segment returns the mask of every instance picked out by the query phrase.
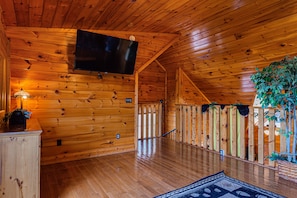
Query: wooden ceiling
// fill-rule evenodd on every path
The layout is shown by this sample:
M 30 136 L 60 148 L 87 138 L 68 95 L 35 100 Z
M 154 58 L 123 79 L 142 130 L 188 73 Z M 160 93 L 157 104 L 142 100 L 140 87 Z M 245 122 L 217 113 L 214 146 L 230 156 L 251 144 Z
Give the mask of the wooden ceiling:
M 148 43 L 142 47 L 155 52 L 151 57 L 155 57 L 169 71 L 181 67 L 206 96 L 211 101 L 221 104 L 253 104 L 255 92 L 249 76 L 254 73 L 256 67 L 262 68 L 275 60 L 279 60 L 288 55 L 293 56 L 297 54 L 297 0 L 234 0 L 230 1 L 220 0 L 213 1 L 209 0 L 0 0 L 0 5 L 2 9 L 2 21 L 6 28 L 10 39 L 26 34 L 17 32 L 21 29 L 33 33 L 35 28 L 56 28 L 51 30 L 61 32 L 60 28 L 67 29 L 86 29 L 108 31 L 120 31 L 129 33 L 136 33 L 144 38 L 149 33 L 158 34 L 162 33 L 160 37 L 164 44 L 164 35 L 168 34 L 168 44 L 173 39 L 172 35 L 179 35 L 178 39 L 170 48 L 165 51 L 153 49 Z M 75 43 L 75 38 L 71 35 L 67 40 L 71 43 Z M 12 52 L 17 52 L 16 46 L 11 45 Z M 144 65 L 147 59 L 139 58 Z M 156 52 L 162 51 L 161 55 Z

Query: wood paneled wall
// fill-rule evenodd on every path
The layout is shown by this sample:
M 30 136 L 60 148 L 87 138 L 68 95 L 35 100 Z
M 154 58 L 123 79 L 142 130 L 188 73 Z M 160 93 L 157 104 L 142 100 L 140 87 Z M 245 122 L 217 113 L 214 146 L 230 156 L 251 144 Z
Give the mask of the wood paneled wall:
M 166 97 L 167 75 L 166 71 L 165 71 L 164 67 L 156 62 L 154 62 L 151 64 L 139 73 L 138 99 L 139 103 L 151 103 L 160 102 L 161 100 L 165 101 Z
M 136 146 L 135 141 L 136 106 L 137 100 L 135 90 L 136 84 L 135 75 L 103 74 L 103 79 L 97 78 L 97 73 L 73 71 L 73 64 L 76 36 L 76 29 L 36 28 L 7 27 L 6 32 L 11 44 L 11 88 L 12 94 L 22 88 L 31 94 L 30 98 L 24 102 L 24 107 L 32 112 L 32 118 L 38 119 L 43 130 L 42 136 L 41 163 L 47 164 L 79 159 L 115 153 L 135 150 Z M 157 55 L 166 50 L 177 35 L 170 34 L 103 31 L 98 30 L 95 32 L 123 38 L 133 34 L 139 42 L 139 46 L 136 63 L 136 70 L 153 62 Z M 152 72 L 161 71 L 159 75 L 164 77 L 164 71 L 155 65 L 147 67 Z M 12 105 L 11 110 L 18 108 L 18 101 L 11 97 Z M 142 82 L 147 85 L 146 89 L 150 88 L 151 84 L 146 82 L 150 74 L 146 74 Z M 126 103 L 126 98 L 131 98 L 133 103 Z M 163 92 L 154 85 L 154 91 Z M 120 139 L 116 139 L 117 134 L 120 134 Z M 142 93 L 149 93 L 146 90 Z
M 178 71 L 177 96 L 177 104 L 197 104 L 195 105 L 209 104 L 210 102 L 206 97 L 200 90 L 191 80 L 180 67 Z
M 38 118 L 43 130 L 42 137 L 42 164 L 53 163 L 119 152 L 134 150 L 134 80 L 133 76 L 116 75 L 110 74 L 103 76 L 103 79 L 99 79 L 95 76 L 73 74 L 59 75 L 57 71 L 56 77 L 52 76 L 48 80 L 45 75 L 45 80 L 37 79 L 25 79 L 16 77 L 12 77 L 12 90 L 16 90 L 21 86 L 32 95 L 24 104 L 24 108 L 32 112 L 32 118 Z M 43 75 L 33 71 L 27 71 L 34 76 Z M 132 98 L 132 103 L 125 103 L 125 98 Z M 17 101 L 13 99 L 13 107 L 16 108 Z M 121 138 L 116 140 L 116 134 L 120 134 Z
M 210 102 L 199 89 L 183 71 L 178 65 L 173 66 L 169 68 L 165 67 L 168 74 L 167 93 L 167 98 L 168 98 L 167 102 L 165 116 L 166 114 L 165 121 L 165 132 L 170 131 L 176 128 L 176 104 L 197 104 L 195 105 L 209 104 Z
M 3 113 L 9 110 L 10 100 L 9 101 L 10 95 L 10 88 L 9 90 L 10 82 L 10 68 L 9 64 L 10 60 L 9 61 L 10 48 L 8 39 L 7 39 L 3 25 L 0 22 L 0 111 L 3 110 Z M 2 22 L 2 15 L 0 15 L 0 19 Z M 0 10 L 1 12 L 1 7 Z

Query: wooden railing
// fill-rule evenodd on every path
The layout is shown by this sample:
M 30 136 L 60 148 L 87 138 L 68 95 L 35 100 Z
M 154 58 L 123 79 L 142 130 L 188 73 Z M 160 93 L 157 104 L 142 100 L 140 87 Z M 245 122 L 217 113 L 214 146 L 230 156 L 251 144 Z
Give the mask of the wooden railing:
M 275 109 L 266 109 L 249 107 L 249 112 L 247 116 L 244 116 L 240 114 L 236 106 L 224 106 L 224 109 L 219 105 L 211 106 L 204 112 L 202 112 L 202 105 L 176 105 L 176 132 L 168 134 L 168 137 L 176 141 L 202 147 L 219 153 L 223 155 L 227 155 L 262 164 L 274 167 L 275 166 L 275 162 L 268 160 L 266 157 L 275 151 L 285 151 L 285 137 L 278 135 L 275 129 L 275 121 L 266 121 L 265 114 L 269 113 L 271 115 L 275 114 Z M 280 127 L 285 127 L 281 125 Z
M 144 104 L 139 104 L 138 107 L 138 139 L 145 139 L 149 138 L 160 137 L 162 133 L 163 114 L 162 113 L 162 103 L 146 103 Z

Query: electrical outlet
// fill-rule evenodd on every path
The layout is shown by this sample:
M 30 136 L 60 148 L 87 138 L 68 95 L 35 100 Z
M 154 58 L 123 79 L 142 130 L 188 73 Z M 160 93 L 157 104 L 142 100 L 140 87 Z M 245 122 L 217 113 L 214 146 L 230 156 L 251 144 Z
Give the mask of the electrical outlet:
M 120 139 L 120 134 L 118 132 L 116 135 L 116 139 Z
M 57 141 L 57 146 L 61 146 L 62 145 L 62 141 L 63 140 L 59 139 Z
M 132 103 L 132 98 L 127 98 L 125 99 L 126 103 Z

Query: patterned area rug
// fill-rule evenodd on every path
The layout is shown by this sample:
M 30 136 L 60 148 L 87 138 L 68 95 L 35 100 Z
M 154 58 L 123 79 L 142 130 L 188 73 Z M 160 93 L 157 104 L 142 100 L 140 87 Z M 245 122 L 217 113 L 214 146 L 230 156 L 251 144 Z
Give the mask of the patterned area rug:
M 283 198 L 285 197 L 274 193 L 257 187 L 241 181 L 229 177 L 225 175 L 223 171 L 215 174 L 204 178 L 197 181 L 189 185 L 179 189 L 175 190 L 169 192 L 155 197 L 156 198 L 168 198 L 166 197 L 175 198 L 200 198 L 205 197 L 220 198 L 232 198 L 245 197 L 268 198 Z

